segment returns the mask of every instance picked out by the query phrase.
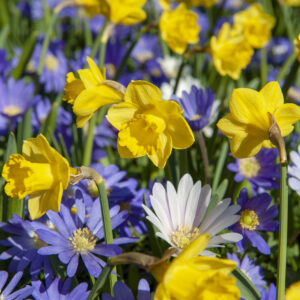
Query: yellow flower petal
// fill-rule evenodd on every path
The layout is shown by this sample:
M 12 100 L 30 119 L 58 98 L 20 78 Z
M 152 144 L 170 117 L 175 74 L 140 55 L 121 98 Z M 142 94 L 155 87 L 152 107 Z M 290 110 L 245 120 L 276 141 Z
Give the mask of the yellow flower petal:
M 254 90 L 246 88 L 238 88 L 233 91 L 230 99 L 229 104 L 230 111 L 233 117 L 240 122 L 246 124 L 252 124 L 261 129 L 262 130 L 268 130 L 270 125 L 270 121 L 268 115 L 265 110 L 264 104 L 265 100 L 262 95 L 258 92 Z
M 279 83 L 276 81 L 272 81 L 274 82 L 270 82 L 263 87 L 260 91 L 264 98 L 265 108 L 266 111 L 269 112 L 274 115 L 275 110 L 281 105 L 284 104 L 284 100 L 282 92 Z
M 159 168 L 164 168 L 166 163 L 168 159 L 171 154 L 172 150 L 172 140 L 170 136 L 166 134 L 161 134 L 159 137 L 159 138 L 161 145 L 159 149 L 155 154 L 149 155 L 148 155 L 150 159 L 153 163 L 155 165 Z
M 91 117 L 93 113 L 103 106 L 117 103 L 121 102 L 123 98 L 123 94 L 116 90 L 111 87 L 104 84 L 97 86 L 97 87 L 86 89 L 80 93 L 75 102 L 73 106 L 73 110 L 76 115 L 86 117 L 89 115 Z M 81 121 L 79 125 L 83 125 Z
M 85 87 L 80 79 L 76 78 L 72 72 L 70 72 L 67 74 L 67 78 L 64 90 L 65 94 L 64 92 L 63 100 L 69 102 L 67 103 L 73 104 L 76 98 L 80 93 L 80 92 L 84 90 Z
M 89 57 L 87 57 L 87 61 L 89 65 L 91 71 L 93 75 L 97 82 L 103 82 L 105 79 L 106 81 L 105 68 L 103 68 L 102 67 L 101 72 L 95 62 Z
M 230 148 L 232 153 L 235 158 L 244 158 L 253 156 L 257 154 L 261 148 L 264 140 L 264 137 L 251 135 L 252 134 L 246 132 L 234 136 L 230 144 Z
M 300 108 L 298 105 L 294 104 L 284 104 L 277 108 L 277 109 L 274 114 L 275 119 L 280 128 L 281 132 L 281 135 L 284 137 L 290 134 L 292 131 L 294 127 L 292 125 L 298 121 L 300 120 Z
M 122 124 L 132 119 L 137 111 L 139 111 L 137 107 L 131 103 L 125 102 L 123 102 L 109 108 L 106 118 L 116 129 L 120 130 L 122 126 Z
M 222 133 L 230 138 L 231 138 L 235 135 L 245 132 L 245 131 L 247 127 L 245 124 L 241 123 L 235 119 L 231 113 L 228 114 L 218 121 L 217 126 Z
M 152 105 L 152 106 L 156 104 L 156 102 L 162 99 L 162 95 L 160 89 L 156 87 L 156 86 L 149 82 L 143 81 L 132 81 L 128 86 L 125 93 L 125 101 L 131 103 L 135 104 L 139 107 L 144 107 L 148 105 Z

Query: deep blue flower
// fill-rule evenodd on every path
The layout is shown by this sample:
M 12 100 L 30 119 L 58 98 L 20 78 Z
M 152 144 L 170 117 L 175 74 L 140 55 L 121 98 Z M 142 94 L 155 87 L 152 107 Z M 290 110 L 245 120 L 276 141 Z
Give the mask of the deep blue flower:
M 260 234 L 255 231 L 277 231 L 279 227 L 279 222 L 272 219 L 278 215 L 278 211 L 276 205 L 270 206 L 272 199 L 270 195 L 266 193 L 261 194 L 252 198 L 248 199 L 248 194 L 246 189 L 242 189 L 237 200 L 237 204 L 241 205 L 241 209 L 239 213 L 241 217 L 239 221 L 231 227 L 232 231 L 240 233 L 243 235 L 243 239 L 236 243 L 237 248 L 239 253 L 245 250 L 246 240 L 250 242 L 251 246 L 257 248 L 261 253 L 266 254 L 270 254 L 270 247 Z
M 49 259 L 49 257 L 39 255 L 37 251 L 41 247 L 45 245 L 38 237 L 35 231 L 39 228 L 43 228 L 48 226 L 36 221 L 32 222 L 22 220 L 18 215 L 14 215 L 8 223 L 0 222 L 0 229 L 10 234 L 7 240 L 0 240 L 0 245 L 7 247 L 9 248 L 3 251 L 0 256 L 0 260 L 11 259 L 8 269 L 9 272 L 24 271 L 29 265 L 29 273 L 33 276 L 40 274 L 42 267 L 45 274 L 51 274 L 52 270 Z
M 7 118 L 13 122 L 15 122 L 19 116 L 23 115 L 29 108 L 41 100 L 41 95 L 34 96 L 34 83 L 25 84 L 24 80 L 21 79 L 16 81 L 12 78 L 9 78 L 6 83 L 0 78 L 0 112 L 3 116 Z
M 251 183 L 252 189 L 254 194 L 268 190 L 273 190 L 279 188 L 278 179 L 280 178 L 279 165 L 275 163 L 278 156 L 278 152 L 277 149 L 267 149 L 263 148 L 256 156 L 248 158 L 242 159 L 236 159 L 234 163 L 228 164 L 227 168 L 231 171 L 236 173 L 234 179 L 236 182 L 240 182 L 246 179 Z
M 243 271 L 243 273 L 247 275 L 247 276 L 260 292 L 263 290 L 265 285 L 266 285 L 266 281 L 262 280 L 264 279 L 264 275 L 261 267 L 256 265 L 254 261 L 250 259 L 248 255 L 245 256 L 242 261 L 241 261 L 235 253 L 231 254 L 232 253 L 227 253 L 227 258 L 234 261 L 238 263 L 238 268 Z
M 275 300 L 277 299 L 276 295 L 277 291 L 276 287 L 272 282 L 269 287 L 268 292 L 265 288 L 261 293 L 261 300 Z
M 7 54 L 5 49 L 0 49 L 0 76 L 2 76 L 7 75 L 11 64 L 10 63 L 7 59 Z
M 91 54 L 91 49 L 90 47 L 86 47 L 84 48 L 78 52 L 73 53 L 73 57 L 71 61 L 70 62 L 71 71 L 73 72 L 77 72 L 80 69 L 84 69 L 85 66 L 87 62 L 87 56 L 90 56 Z M 98 62 L 97 58 L 93 57 L 93 61 L 94 60 L 97 65 L 98 63 Z
M 272 38 L 268 44 L 267 46 L 268 56 L 268 61 L 270 65 L 275 65 L 273 64 L 279 65 L 279 66 L 283 64 L 293 51 L 293 45 L 289 39 L 285 37 L 280 37 L 276 38 Z
M 210 88 L 205 89 L 207 90 L 199 89 L 196 86 L 192 86 L 191 91 L 189 94 L 185 92 L 182 93 L 182 97 L 179 101 L 180 105 L 184 108 L 184 115 L 192 130 L 198 131 L 204 128 L 209 122 L 213 104 L 215 97 Z
M 130 300 L 135 300 L 135 298 L 132 292 L 128 286 L 124 283 L 120 281 L 117 281 L 114 286 L 113 288 L 113 292 L 114 296 L 112 296 L 106 293 L 102 295 L 102 299 L 105 300 L 119 300 L 123 299 Z M 146 279 L 141 279 L 138 285 L 138 289 L 137 300 L 151 300 L 150 289 L 149 285 Z
M 35 131 L 36 132 L 38 132 L 40 129 L 43 123 L 45 122 L 52 107 L 52 106 L 48 98 L 47 98 L 40 101 L 33 107 L 32 114 L 32 124 Z
M 45 285 L 39 280 L 32 280 L 32 285 L 34 289 L 31 295 L 37 300 L 52 300 L 56 299 L 71 300 L 86 300 L 90 292 L 86 290 L 88 287 L 87 283 L 80 283 L 70 292 L 72 282 L 72 278 L 67 278 L 64 282 L 60 279 L 50 276 L 45 278 Z
M 45 57 L 44 64 L 40 78 L 39 78 L 41 83 L 44 84 L 44 88 L 46 92 L 63 92 L 65 83 L 65 79 L 67 72 L 67 60 L 64 55 L 62 48 L 62 44 L 59 42 L 52 42 L 49 47 L 46 53 Z M 30 62 L 31 70 L 33 71 L 37 71 L 42 50 L 42 46 L 39 42 L 36 46 Z
M 26 286 L 23 288 L 17 291 L 13 292 L 13 291 L 19 282 L 23 275 L 23 272 L 17 272 L 4 289 L 3 288 L 8 278 L 8 273 L 5 271 L 0 271 L 0 299 L 15 300 L 20 300 L 24 299 L 28 296 L 32 294 L 31 293 L 33 289 L 31 286 Z
M 116 239 L 112 245 L 108 245 L 102 242 L 104 234 L 103 224 L 101 218 L 101 214 L 100 203 L 98 199 L 94 201 L 88 214 L 86 208 L 82 200 L 78 199 L 76 202 L 76 213 L 72 214 L 71 210 L 62 203 L 59 214 L 48 210 L 47 214 L 55 229 L 46 228 L 40 229 L 36 231 L 40 239 L 50 245 L 37 250 L 40 255 L 53 255 L 57 254 L 59 259 L 62 263 L 67 264 L 67 275 L 72 278 L 77 270 L 80 256 L 88 271 L 92 276 L 97 278 L 100 275 L 102 268 L 107 264 L 96 255 L 106 256 L 107 257 L 116 255 L 121 253 L 121 249 L 116 244 L 127 243 L 129 240 Z M 114 229 L 124 222 L 127 217 L 127 212 L 123 211 L 119 213 L 119 207 L 115 206 L 110 211 L 112 229 Z

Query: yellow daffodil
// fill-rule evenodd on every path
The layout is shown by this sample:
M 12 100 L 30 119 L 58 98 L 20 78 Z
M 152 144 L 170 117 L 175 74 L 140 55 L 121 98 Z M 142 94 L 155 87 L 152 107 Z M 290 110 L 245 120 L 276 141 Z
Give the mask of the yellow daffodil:
M 197 23 L 197 14 L 187 9 L 185 4 L 181 3 L 174 11 L 167 11 L 163 12 L 159 22 L 159 26 L 161 33 L 162 39 L 166 41 L 168 45 L 175 53 L 182 54 L 184 53 L 189 43 L 194 44 L 198 42 L 198 36 L 200 29 Z
M 271 37 L 271 31 L 275 24 L 275 19 L 271 16 L 265 13 L 261 5 L 259 4 L 253 4 L 244 10 L 239 12 L 234 15 L 234 26 L 242 31 L 251 46 L 255 48 L 262 48 L 267 44 Z
M 298 281 L 289 286 L 289 287 L 286 291 L 286 300 L 300 300 L 300 281 Z
M 300 63 L 300 35 L 299 33 L 296 39 L 295 37 L 294 44 L 296 48 L 295 49 L 295 50 L 297 54 L 297 59 Z
M 60 210 L 60 206 L 63 190 L 65 190 L 69 184 L 70 174 L 76 174 L 76 170 L 70 167 L 68 161 L 59 154 L 55 149 L 51 147 L 46 139 L 42 134 L 35 138 L 29 138 L 23 143 L 22 155 L 18 154 L 12 154 L 3 168 L 2 175 L 6 181 L 5 191 L 7 195 L 13 198 L 22 199 L 29 194 L 28 206 L 29 212 L 32 219 L 39 218 L 50 209 L 57 212 Z
M 241 72 L 249 63 L 254 52 L 253 49 L 248 42 L 243 34 L 238 31 L 231 28 L 229 23 L 224 23 L 221 28 L 218 37 L 212 36 L 210 43 L 210 49 L 214 64 L 219 74 L 223 76 L 228 75 L 232 78 L 236 80 L 240 77 Z
M 97 14 L 100 14 L 101 10 L 100 9 L 99 1 L 97 0 L 74 0 L 73 3 L 73 5 L 81 7 L 83 7 L 88 14 L 92 17 Z M 64 1 L 67 2 L 68 0 Z
M 171 4 L 174 2 L 179 2 L 184 3 L 189 6 L 201 6 L 210 7 L 217 3 L 219 1 L 217 0 L 173 0 L 175 1 L 169 0 L 159 0 L 159 1 L 161 5 L 164 9 L 170 9 Z
M 254 90 L 246 88 L 239 88 L 234 90 L 230 98 L 229 105 L 230 113 L 221 119 L 217 124 L 220 131 L 231 139 L 230 148 L 234 157 L 239 158 L 244 158 L 253 156 L 258 153 L 262 147 L 269 148 L 275 147 L 270 140 L 270 135 L 269 131 L 274 118 L 280 130 L 282 138 L 288 135 L 293 131 L 293 124 L 300 120 L 300 106 L 293 104 L 284 104 L 284 100 L 281 89 L 278 82 L 271 82 L 266 85 L 258 92 Z
M 122 24 L 127 26 L 136 24 L 146 19 L 146 13 L 142 8 L 147 0 L 98 0 L 100 8 L 100 14 L 104 15 L 110 22 L 117 24 Z
M 231 300 L 240 299 L 240 290 L 236 287 L 234 277 L 230 276 L 230 272 L 236 268 L 236 263 L 226 259 L 198 256 L 205 248 L 209 240 L 209 235 L 205 234 L 195 240 L 176 257 L 171 263 L 167 262 L 160 263 L 152 268 L 151 272 L 159 283 L 154 298 L 156 300 L 167 300 L 171 299 L 176 300 L 205 299 L 218 299 Z
M 132 81 L 127 87 L 125 95 L 125 101 L 110 108 L 107 115 L 107 119 L 113 126 L 119 130 L 118 139 L 118 150 L 121 157 L 128 158 L 140 157 L 146 155 L 151 159 L 154 164 L 160 168 L 164 167 L 168 158 L 171 154 L 172 148 L 179 149 L 185 149 L 192 145 L 194 138 L 192 131 L 182 115 L 182 109 L 175 101 L 162 101 L 162 95 L 160 90 L 153 84 L 143 81 Z
M 87 57 L 87 59 L 90 69 L 86 69 L 78 70 L 79 79 L 71 72 L 67 74 L 67 79 L 65 87 L 65 93 L 63 100 L 67 101 L 71 104 L 73 104 L 73 110 L 77 117 L 76 123 L 78 127 L 82 127 L 92 116 L 97 110 L 103 106 L 118 103 L 123 100 L 125 88 L 116 82 L 110 80 L 106 80 L 105 68 L 99 69 L 91 58 Z

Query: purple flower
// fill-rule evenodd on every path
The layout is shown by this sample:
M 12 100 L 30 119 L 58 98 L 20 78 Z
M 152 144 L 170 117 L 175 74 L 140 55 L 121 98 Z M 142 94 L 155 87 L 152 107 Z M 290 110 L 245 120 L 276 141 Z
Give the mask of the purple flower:
M 5 117 L 15 122 L 18 117 L 22 115 L 32 106 L 41 100 L 40 95 L 34 96 L 34 83 L 27 84 L 21 79 L 16 81 L 12 78 L 9 78 L 7 83 L 0 79 L 0 113 Z
M 248 255 L 245 256 L 241 262 L 240 260 L 236 254 L 227 253 L 227 258 L 234 261 L 238 263 L 238 268 L 243 271 L 260 292 L 264 289 L 265 284 L 266 286 L 266 281 L 263 280 L 264 276 L 261 267 L 256 265 L 254 261 L 250 259 Z
M 5 49 L 0 49 L 0 75 L 2 76 L 7 75 L 10 67 L 10 63 L 7 61 L 7 57 L 6 53 L 7 54 Z
M 278 299 L 276 297 L 277 290 L 276 287 L 272 282 L 269 287 L 268 292 L 265 288 L 261 293 L 261 300 L 274 300 Z
M 47 98 L 40 101 L 33 107 L 32 116 L 32 125 L 36 132 L 38 132 L 43 124 L 47 118 L 49 113 L 50 113 L 52 107 L 50 102 L 48 98 Z
M 45 285 L 39 280 L 32 280 L 32 285 L 34 289 L 31 295 L 37 300 L 52 300 L 56 299 L 71 300 L 86 300 L 90 292 L 86 290 L 88 287 L 87 283 L 80 283 L 70 292 L 72 282 L 72 278 L 67 278 L 64 282 L 60 279 L 50 276 L 45 278 Z
M 179 100 L 180 105 L 184 108 L 184 115 L 192 130 L 198 131 L 204 128 L 209 122 L 210 117 L 215 96 L 212 92 L 210 88 L 205 89 L 207 90 L 200 89 L 199 90 L 196 86 L 192 86 L 191 91 L 189 94 L 184 91 L 182 94 L 182 99 Z
M 135 298 L 132 292 L 126 284 L 120 281 L 117 281 L 114 286 L 113 291 L 114 296 L 112 296 L 106 293 L 102 295 L 102 299 L 105 300 L 119 300 L 123 299 L 130 300 L 135 300 Z M 149 285 L 146 279 L 141 279 L 138 285 L 138 289 L 137 300 L 150 300 L 151 298 Z
M 49 47 L 46 53 L 45 57 L 44 64 L 40 78 L 40 82 L 45 85 L 44 86 L 46 93 L 53 92 L 62 92 L 64 88 L 65 83 L 65 79 L 67 72 L 67 61 L 62 50 L 62 46 L 60 42 L 52 42 Z M 31 67 L 32 71 L 36 71 L 38 68 L 39 61 L 42 49 L 42 44 L 37 44 L 34 51 L 32 58 L 29 64 Z
M 104 233 L 103 224 L 101 218 L 101 214 L 100 203 L 98 199 L 94 201 L 88 215 L 85 206 L 82 200 L 77 199 L 75 208 L 77 213 L 73 215 L 70 209 L 63 204 L 61 206 L 61 210 L 58 214 L 48 210 L 47 214 L 55 229 L 46 228 L 40 229 L 36 231 L 40 239 L 50 245 L 37 250 L 40 255 L 52 255 L 57 254 L 59 259 L 62 263 L 67 264 L 67 275 L 72 278 L 77 270 L 80 256 L 90 274 L 97 279 L 106 263 L 96 255 L 110 257 L 121 253 L 121 249 L 116 244 L 127 243 L 129 240 L 116 239 L 114 244 L 108 245 L 100 241 L 104 239 Z M 127 217 L 127 212 L 123 211 L 119 213 L 119 207 L 115 206 L 110 211 L 112 229 L 114 229 L 124 222 Z
M 278 155 L 277 149 L 267 149 L 263 148 L 256 156 L 248 158 L 242 159 L 238 159 L 233 163 L 228 164 L 228 169 L 233 172 L 236 172 L 234 179 L 237 183 L 247 179 L 251 184 L 254 194 L 268 190 L 278 189 L 279 185 L 277 181 L 280 177 L 279 166 L 276 162 L 276 159 Z
M 272 38 L 268 44 L 267 46 L 268 52 L 268 60 L 270 65 L 275 65 L 273 64 L 279 65 L 279 66 L 283 64 L 293 51 L 293 45 L 288 38 L 284 37 L 280 37 L 276 38 Z
M 8 278 L 8 273 L 5 271 L 0 271 L 0 299 L 15 300 L 21 300 L 25 298 L 30 295 L 32 291 L 32 287 L 30 286 L 26 286 L 23 288 L 17 291 L 13 292 L 13 291 L 19 282 L 23 275 L 23 272 L 20 272 L 16 273 L 9 283 L 7 285 L 5 289 L 3 289 L 4 286 Z
M 0 245 L 7 247 L 9 249 L 3 251 L 0 256 L 0 260 L 12 259 L 7 270 L 10 272 L 24 271 L 30 265 L 29 271 L 32 276 L 40 274 L 42 267 L 45 274 L 51 274 L 52 270 L 48 256 L 42 256 L 38 254 L 38 249 L 45 245 L 38 237 L 35 231 L 38 227 L 39 229 L 47 226 L 37 221 L 31 222 L 22 220 L 18 215 L 14 215 L 8 223 L 0 223 L 0 228 L 11 235 L 5 240 L 0 240 Z
M 240 221 L 234 224 L 231 228 L 233 232 L 237 232 L 243 234 L 243 239 L 236 243 L 237 248 L 239 253 L 245 250 L 246 240 L 250 242 L 251 246 L 257 248 L 261 253 L 266 254 L 270 254 L 270 247 L 260 234 L 255 231 L 277 231 L 279 227 L 279 222 L 271 220 L 278 215 L 278 211 L 276 205 L 270 206 L 272 198 L 269 194 L 265 193 L 259 195 L 252 198 L 248 199 L 248 194 L 246 189 L 242 189 L 237 200 L 237 204 L 241 205 L 240 216 Z

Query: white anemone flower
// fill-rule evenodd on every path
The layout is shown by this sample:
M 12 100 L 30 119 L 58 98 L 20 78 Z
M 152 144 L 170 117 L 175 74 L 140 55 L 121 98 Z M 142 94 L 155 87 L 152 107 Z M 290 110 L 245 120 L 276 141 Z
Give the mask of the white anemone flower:
M 288 166 L 288 173 L 290 176 L 288 180 L 289 187 L 293 190 L 300 196 L 300 144 L 298 147 L 298 152 L 295 151 L 291 151 L 290 154 L 290 158 L 293 164 Z
M 210 234 L 210 239 L 206 248 L 223 247 L 222 244 L 227 243 L 237 242 L 242 239 L 242 235 L 233 232 L 219 233 L 228 227 L 236 223 L 241 217 L 235 214 L 240 210 L 240 205 L 230 205 L 231 200 L 228 198 L 221 201 L 207 214 L 206 213 L 211 197 L 211 187 L 208 185 L 201 187 L 201 181 L 197 181 L 194 185 L 191 175 L 185 174 L 181 179 L 179 183 L 177 192 L 171 182 L 167 182 L 166 190 L 161 183 L 155 183 L 152 192 L 150 199 L 154 212 L 147 207 L 143 206 L 147 214 L 147 219 L 155 225 L 158 230 L 156 235 L 163 239 L 173 247 L 177 248 L 179 252 L 183 249 L 193 240 L 202 234 Z M 205 249 L 200 255 L 207 256 L 215 256 L 214 252 Z

